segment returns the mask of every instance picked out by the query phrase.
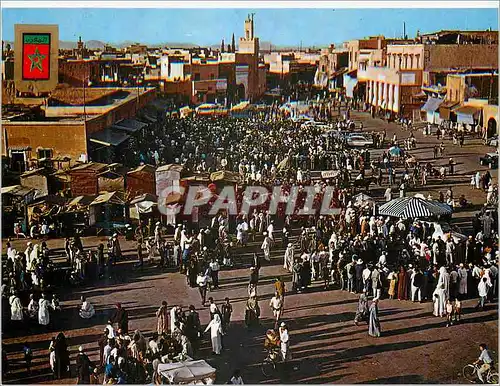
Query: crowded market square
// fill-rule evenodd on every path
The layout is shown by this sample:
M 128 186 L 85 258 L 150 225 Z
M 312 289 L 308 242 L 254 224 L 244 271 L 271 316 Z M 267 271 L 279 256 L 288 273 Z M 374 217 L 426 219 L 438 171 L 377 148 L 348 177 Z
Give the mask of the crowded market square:
M 141 384 L 464 383 L 498 383 L 498 180 L 497 125 L 498 117 L 498 31 L 421 33 L 417 30 L 414 38 L 369 37 L 319 51 L 296 50 L 292 65 L 284 74 L 284 49 L 268 57 L 259 47 L 253 12 L 244 20 L 244 36 L 214 49 L 154 49 L 136 43 L 124 49 L 123 57 L 110 47 L 93 51 L 79 39 L 76 49 L 59 48 L 58 87 L 42 63 L 51 57 L 57 25 L 15 25 L 16 40 L 26 51 L 4 47 L 4 55 L 24 76 L 4 83 L 5 95 L 13 99 L 3 105 L 4 148 L 2 192 L 2 384 Z M 449 63 L 449 74 L 427 63 L 420 71 L 420 52 L 442 58 L 445 47 L 496 49 L 496 62 L 485 55 L 467 64 L 465 73 L 452 70 L 463 63 Z M 403 52 L 407 62 L 395 70 L 397 54 Z M 23 67 L 14 60 L 25 53 L 30 64 Z M 81 67 L 85 69 L 83 90 L 78 78 Z M 193 73 L 179 81 L 180 68 Z M 31 106 L 45 94 L 45 106 Z M 371 49 L 370 59 L 356 59 Z M 150 75 L 157 68 L 160 79 Z

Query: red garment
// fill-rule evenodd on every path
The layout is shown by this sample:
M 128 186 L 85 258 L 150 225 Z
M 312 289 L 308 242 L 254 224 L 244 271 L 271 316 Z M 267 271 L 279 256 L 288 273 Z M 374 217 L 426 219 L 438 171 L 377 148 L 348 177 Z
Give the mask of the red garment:
M 407 287 L 408 289 L 407 277 L 407 273 L 403 268 L 398 274 L 398 299 L 401 300 L 407 300 L 408 298 Z

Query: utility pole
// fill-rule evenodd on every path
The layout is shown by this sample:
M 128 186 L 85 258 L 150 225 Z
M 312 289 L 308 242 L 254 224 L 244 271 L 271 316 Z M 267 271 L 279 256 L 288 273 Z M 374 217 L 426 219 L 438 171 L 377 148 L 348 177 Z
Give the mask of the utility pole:
M 137 103 L 136 114 L 138 113 L 139 107 L 139 91 L 140 93 L 139 86 L 139 78 L 140 70 L 138 67 L 137 74 L 136 82 L 137 90 L 137 100 L 136 98 Z
M 84 69 L 85 67 L 83 82 L 83 108 L 84 118 L 84 122 L 86 122 L 86 90 L 87 72 L 87 67 L 85 64 Z

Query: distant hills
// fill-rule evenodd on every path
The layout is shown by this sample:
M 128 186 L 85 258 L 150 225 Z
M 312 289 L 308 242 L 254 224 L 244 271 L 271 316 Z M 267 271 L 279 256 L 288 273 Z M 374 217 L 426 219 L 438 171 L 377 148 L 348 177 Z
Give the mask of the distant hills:
M 182 48 L 186 49 L 198 47 L 201 45 L 187 42 L 161 42 L 163 43 L 154 44 L 144 43 L 150 47 L 163 47 Z M 278 50 L 293 50 L 299 48 L 295 46 L 281 46 L 272 44 L 272 42 L 264 41 L 260 41 L 260 50 L 263 51 Z M 87 48 L 93 50 L 103 50 L 107 43 L 97 40 L 90 40 L 84 42 Z M 69 41 L 59 41 L 59 48 L 67 50 L 77 48 L 77 42 Z M 118 48 L 125 48 L 138 42 L 130 41 L 124 41 L 119 43 L 108 43 L 112 46 Z M 220 43 L 217 44 L 214 44 L 207 46 L 213 49 L 220 49 Z M 14 42 L 10 41 L 4 41 L 5 44 L 10 44 L 13 49 L 14 47 Z

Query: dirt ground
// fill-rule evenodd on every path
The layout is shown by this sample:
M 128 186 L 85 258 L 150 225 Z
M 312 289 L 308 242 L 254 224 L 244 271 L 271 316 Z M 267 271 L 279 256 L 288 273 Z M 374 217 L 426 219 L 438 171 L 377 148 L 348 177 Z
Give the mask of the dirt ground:
M 264 357 L 263 346 L 265 331 L 273 325 L 269 301 L 272 296 L 274 279 L 278 276 L 284 277 L 290 289 L 290 277 L 282 267 L 283 249 L 273 249 L 272 263 L 262 268 L 258 292 L 262 313 L 260 330 L 248 331 L 243 327 L 244 312 L 250 263 L 250 252 L 259 246 L 257 241 L 246 250 L 240 250 L 235 258 L 238 264 L 234 269 L 221 271 L 220 289 L 210 293 L 219 305 L 227 295 L 233 304 L 233 321 L 228 335 L 224 337 L 224 351 L 220 357 L 212 357 L 207 334 L 200 355 L 217 369 L 217 383 L 226 383 L 233 369 L 241 369 L 244 383 L 464 383 L 460 369 L 478 356 L 478 343 L 486 343 L 497 352 L 498 344 L 498 319 L 497 304 L 491 304 L 482 312 L 473 311 L 477 300 L 473 299 L 464 302 L 464 315 L 461 323 L 447 328 L 444 319 L 431 316 L 432 304 L 382 300 L 379 305 L 382 334 L 380 338 L 369 338 L 366 325 L 355 326 L 353 321 L 357 303 L 357 296 L 337 290 L 324 291 L 318 282 L 307 293 L 286 295 L 284 319 L 289 326 L 293 364 L 289 372 L 279 372 L 266 379 L 259 368 Z M 151 266 L 141 272 L 133 268 L 134 253 L 133 244 L 123 241 L 122 246 L 128 259 L 119 264 L 116 275 L 93 286 L 75 289 L 61 295 L 63 309 L 59 315 L 54 315 L 49 331 L 34 329 L 28 333 L 15 331 L 3 324 L 2 349 L 6 350 L 11 364 L 11 373 L 3 376 L 3 383 L 53 383 L 48 366 L 48 347 L 50 338 L 62 330 L 70 340 L 72 364 L 81 344 L 94 361 L 98 358 L 97 339 L 115 303 L 120 302 L 130 312 L 129 330 L 138 329 L 150 334 L 156 325 L 155 311 L 164 299 L 171 305 L 178 304 L 186 308 L 191 304 L 196 306 L 203 324 L 209 323 L 208 307 L 201 307 L 198 291 L 188 287 L 184 276 L 174 272 L 161 272 Z M 438 192 L 452 185 L 456 197 L 463 193 L 476 206 L 470 210 L 456 213 L 453 220 L 466 232 L 470 231 L 470 215 L 483 204 L 486 196 L 484 192 L 470 189 L 469 183 L 472 172 L 487 169 L 478 165 L 479 156 L 493 150 L 480 144 L 480 140 L 467 140 L 464 149 L 453 145 L 447 139 L 445 157 L 435 162 L 438 166 L 452 157 L 458 162 L 456 175 L 442 182 L 432 182 L 421 191 L 438 198 Z M 355 113 L 355 119 L 363 121 L 365 130 L 379 130 L 386 127 L 388 139 L 396 131 L 400 139 L 408 135 L 396 125 L 372 119 L 365 114 Z M 421 160 L 432 159 L 432 148 L 436 142 L 435 136 L 425 138 L 417 131 L 418 148 L 413 153 Z M 96 307 L 96 316 L 90 320 L 81 320 L 78 316 L 79 299 L 82 294 Z M 22 359 L 22 347 L 25 342 L 29 343 L 34 353 L 32 372 L 27 374 Z M 84 245 L 89 247 L 97 245 L 99 237 L 84 238 Z M 62 240 L 49 240 L 49 248 L 62 248 Z M 369 193 L 379 197 L 384 189 L 378 189 Z M 57 383 L 76 383 L 75 377 Z M 15 246 L 20 249 L 26 241 L 15 241 Z

